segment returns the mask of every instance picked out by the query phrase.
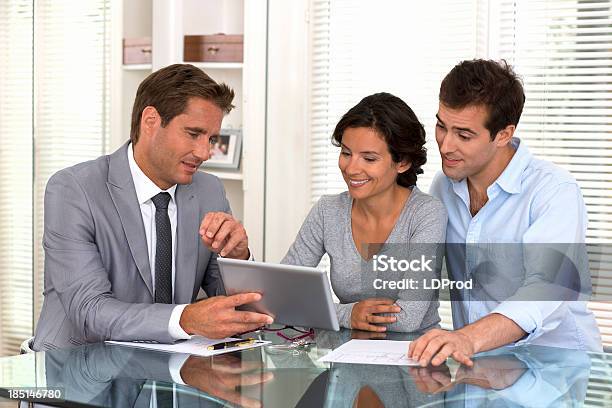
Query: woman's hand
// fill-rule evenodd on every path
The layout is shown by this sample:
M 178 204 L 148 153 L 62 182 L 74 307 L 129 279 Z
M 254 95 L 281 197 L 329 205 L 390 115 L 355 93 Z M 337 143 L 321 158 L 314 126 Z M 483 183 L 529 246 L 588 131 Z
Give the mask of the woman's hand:
M 377 332 L 384 332 L 387 328 L 384 324 L 390 324 L 397 321 L 397 316 L 383 316 L 377 315 L 383 313 L 398 313 L 402 310 L 395 304 L 395 300 L 384 298 L 372 298 L 358 302 L 353 306 L 351 316 L 351 328 L 356 329 Z

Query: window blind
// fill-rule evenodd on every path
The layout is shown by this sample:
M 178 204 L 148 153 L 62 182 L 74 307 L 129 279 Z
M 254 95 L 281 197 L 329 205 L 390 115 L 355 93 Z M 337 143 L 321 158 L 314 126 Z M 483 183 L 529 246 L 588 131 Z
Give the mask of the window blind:
M 0 299 L 0 355 L 6 355 L 17 350 L 20 343 L 32 333 L 32 135 L 32 40 L 33 8 L 31 0 L 0 2 L 0 95 L 0 285 L 2 292 Z
M 34 137 L 35 143 L 34 180 L 34 233 L 35 251 L 34 260 L 35 282 L 34 313 L 37 320 L 42 304 L 44 253 L 42 247 L 44 189 L 50 176 L 62 168 L 100 156 L 108 150 L 110 78 L 110 0 L 72 0 L 68 1 L 36 0 L 35 5 L 34 117 L 35 123 Z
M 0 2 L 0 53 L 3 62 L 0 66 L 0 214 L 0 282 L 3 291 L 0 300 L 0 355 L 17 354 L 22 341 L 31 336 L 42 304 L 44 257 L 42 247 L 44 189 L 49 176 L 61 168 L 98 156 L 106 151 L 108 144 L 110 0 L 63 1 L 39 0 L 17 0 L 8 2 Z
M 498 34 L 492 40 L 496 47 L 497 56 L 506 58 L 523 77 L 527 98 L 518 133 L 537 157 L 552 161 L 571 172 L 580 185 L 588 211 L 589 222 L 587 232 L 595 296 L 589 305 L 597 317 L 605 346 L 612 347 L 612 267 L 612 47 L 612 0 L 531 0 L 531 1 L 501 1 L 496 17 L 499 24 Z
M 315 203 L 323 194 L 332 194 L 347 190 L 337 165 L 339 150 L 331 145 L 331 135 L 336 124 L 343 114 L 365 96 L 382 91 L 390 92 L 406 101 L 426 128 L 427 136 L 428 161 L 416 184 L 426 193 L 432 180 L 441 165 L 434 134 L 435 116 L 438 106 L 438 91 L 440 82 L 449 69 L 462 59 L 474 58 L 486 48 L 485 34 L 488 11 L 485 3 L 477 0 L 422 2 L 416 8 L 413 2 L 391 1 L 312 0 L 310 7 L 311 49 L 309 123 L 311 204 Z M 442 301 L 440 311 L 444 327 L 451 328 L 452 324 L 449 301 Z M 320 267 L 328 268 L 325 259 Z

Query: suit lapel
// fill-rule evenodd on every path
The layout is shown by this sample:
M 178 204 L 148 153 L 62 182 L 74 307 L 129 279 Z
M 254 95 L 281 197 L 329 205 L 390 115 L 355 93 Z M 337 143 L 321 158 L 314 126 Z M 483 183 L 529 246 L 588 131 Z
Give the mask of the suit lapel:
M 175 296 L 174 303 L 191 303 L 196 274 L 196 266 L 198 255 L 198 247 L 200 238 L 198 234 L 200 221 L 198 211 L 198 203 L 194 196 L 191 185 L 178 185 L 176 191 L 177 213 L 177 237 L 175 263 Z
M 125 233 L 131 253 L 141 276 L 153 298 L 153 289 L 151 272 L 147 249 L 147 244 L 144 227 L 136 193 L 127 158 L 127 144 L 126 144 L 111 155 L 109 161 L 109 173 L 107 185 L 110 195 L 121 220 L 121 224 Z

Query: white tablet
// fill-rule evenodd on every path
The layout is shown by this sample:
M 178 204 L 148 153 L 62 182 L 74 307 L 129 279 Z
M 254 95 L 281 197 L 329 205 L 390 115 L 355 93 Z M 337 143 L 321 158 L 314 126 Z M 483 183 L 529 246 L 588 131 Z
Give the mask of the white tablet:
M 218 258 L 221 276 L 227 295 L 250 292 L 262 293 L 262 299 L 258 302 L 243 306 L 241 310 L 249 310 L 267 314 L 273 317 L 275 323 L 311 328 L 317 328 L 338 331 L 339 326 L 326 273 L 316 268 L 230 259 L 226 258 Z

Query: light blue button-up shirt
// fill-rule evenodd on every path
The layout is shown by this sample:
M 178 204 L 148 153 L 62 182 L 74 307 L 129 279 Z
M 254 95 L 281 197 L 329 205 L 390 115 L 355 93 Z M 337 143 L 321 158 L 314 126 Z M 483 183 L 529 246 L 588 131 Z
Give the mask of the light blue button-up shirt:
M 587 216 L 585 205 L 578 185 L 570 173 L 548 162 L 534 158 L 523 143 L 517 138 L 513 138 L 512 145 L 516 151 L 508 166 L 494 183 L 487 188 L 488 201 L 473 218 L 470 212 L 470 203 L 467 180 L 454 181 L 441 172 L 437 174 L 429 192 L 442 201 L 448 212 L 447 243 L 464 244 L 467 251 L 477 244 L 516 244 L 506 246 L 509 255 L 503 270 L 504 278 L 510 282 L 521 278 L 508 275 L 525 273 L 519 265 L 514 248 L 523 246 L 537 249 L 537 244 L 552 244 L 585 243 Z M 515 345 L 527 343 L 586 350 L 602 351 L 601 337 L 594 316 L 587 308 L 586 301 L 532 300 L 491 300 L 481 301 L 470 298 L 470 290 L 463 290 L 459 299 L 452 297 L 453 324 L 456 330 L 491 313 L 501 314 L 513 320 L 528 334 Z M 466 254 L 465 263 L 454 263 L 447 257 L 447 268 L 451 280 L 468 281 L 474 272 L 471 268 L 470 255 Z M 495 288 L 495 282 L 489 286 Z

